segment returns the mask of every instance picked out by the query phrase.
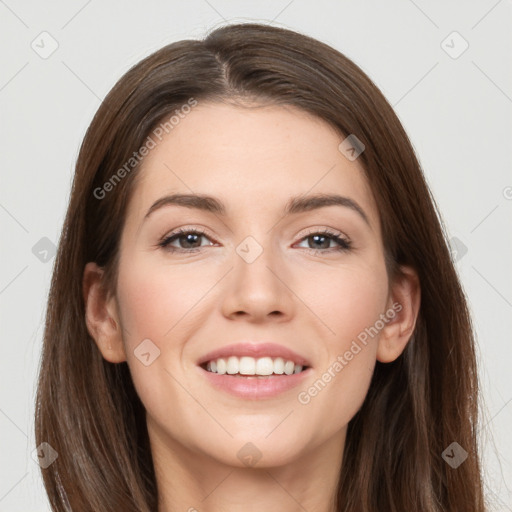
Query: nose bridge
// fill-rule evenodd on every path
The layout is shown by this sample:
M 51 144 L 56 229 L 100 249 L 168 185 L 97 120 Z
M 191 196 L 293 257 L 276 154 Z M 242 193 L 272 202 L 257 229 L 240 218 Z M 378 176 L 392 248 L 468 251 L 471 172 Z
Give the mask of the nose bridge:
M 233 270 L 224 302 L 224 314 L 229 315 L 243 312 L 255 318 L 261 318 L 273 313 L 289 314 L 291 310 L 291 298 L 286 286 L 282 281 L 282 260 L 276 250 L 269 234 L 261 234 L 257 237 L 250 235 L 246 236 L 235 248 L 233 264 Z

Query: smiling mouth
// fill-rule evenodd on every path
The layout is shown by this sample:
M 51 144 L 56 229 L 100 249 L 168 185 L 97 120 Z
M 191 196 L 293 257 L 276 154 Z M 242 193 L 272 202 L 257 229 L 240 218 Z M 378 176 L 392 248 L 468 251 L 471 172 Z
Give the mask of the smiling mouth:
M 310 367 L 296 364 L 291 360 L 286 360 L 280 357 L 273 358 L 269 357 L 255 358 L 245 356 L 239 358 L 235 356 L 225 358 L 220 358 L 206 362 L 200 365 L 202 369 L 208 372 L 229 377 L 266 379 L 280 377 L 284 377 L 306 371 Z
M 234 356 L 228 356 L 209 360 L 198 364 L 197 368 L 211 385 L 215 388 L 238 398 L 246 400 L 260 400 L 276 398 L 298 386 L 312 373 L 313 369 L 304 359 L 297 357 L 295 361 L 287 358 L 266 356 L 257 358 L 245 356 L 238 357 Z

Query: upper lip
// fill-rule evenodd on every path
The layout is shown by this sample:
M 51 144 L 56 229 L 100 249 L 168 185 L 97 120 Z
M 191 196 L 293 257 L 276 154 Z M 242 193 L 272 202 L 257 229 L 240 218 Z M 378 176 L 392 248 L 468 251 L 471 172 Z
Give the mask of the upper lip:
M 295 365 L 311 366 L 308 360 L 287 347 L 278 344 L 265 342 L 266 343 L 249 343 L 245 342 L 232 344 L 216 349 L 208 353 L 201 357 L 197 364 L 201 365 L 210 361 L 222 358 L 226 358 L 232 356 L 240 357 L 247 356 L 255 358 L 259 358 L 268 356 L 273 358 L 282 357 L 285 361 L 289 360 L 293 361 Z

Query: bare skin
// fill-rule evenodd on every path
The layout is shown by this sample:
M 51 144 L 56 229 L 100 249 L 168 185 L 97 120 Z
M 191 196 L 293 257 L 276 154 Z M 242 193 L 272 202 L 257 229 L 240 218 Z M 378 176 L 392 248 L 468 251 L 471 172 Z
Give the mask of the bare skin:
M 200 103 L 145 158 L 135 193 L 129 205 L 121 242 L 118 288 L 111 297 L 102 292 L 102 270 L 90 262 L 83 273 L 88 328 L 104 358 L 113 363 L 127 361 L 138 393 L 147 410 L 147 422 L 159 491 L 159 512 L 251 512 L 332 511 L 348 424 L 364 401 L 376 361 L 391 362 L 402 353 L 414 329 L 420 302 L 419 281 L 413 270 L 404 267 L 404 278 L 390 283 L 386 270 L 379 214 L 359 160 L 350 161 L 337 149 L 343 138 L 327 124 L 292 107 L 261 106 L 251 108 L 215 103 Z M 245 400 L 212 387 L 196 365 L 200 357 L 212 350 L 238 341 L 275 342 L 298 352 L 311 362 L 312 373 L 301 386 L 264 400 Z M 206 194 L 225 204 L 224 215 L 174 204 L 156 209 L 144 220 L 149 208 L 160 198 L 173 193 Z M 292 196 L 335 193 L 353 200 L 367 216 L 348 206 L 335 205 L 284 215 L 283 210 Z M 378 321 L 388 310 L 395 313 L 351 358 L 344 357 L 360 334 Z M 159 356 L 147 367 L 133 353 L 145 338 L 161 351 Z M 159 246 L 159 241 L 180 228 L 203 231 L 191 245 L 186 235 L 171 242 L 174 252 Z M 235 249 L 250 235 L 263 251 L 249 264 Z M 250 441 L 257 463 L 251 466 L 237 455 Z M 307 392 L 320 378 L 327 384 L 314 394 Z M 350 248 L 341 250 L 331 233 L 350 243 Z M 345 362 L 339 371 L 335 363 L 340 355 Z

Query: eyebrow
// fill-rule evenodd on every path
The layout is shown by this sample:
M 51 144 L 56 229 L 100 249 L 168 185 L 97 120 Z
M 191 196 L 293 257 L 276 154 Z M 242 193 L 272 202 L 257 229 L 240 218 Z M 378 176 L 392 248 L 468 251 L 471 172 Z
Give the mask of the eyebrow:
M 349 208 L 354 211 L 370 226 L 368 216 L 357 202 L 350 198 L 335 194 L 323 194 L 319 193 L 310 195 L 292 197 L 287 203 L 284 209 L 284 215 L 301 213 L 330 206 L 340 206 Z M 224 216 L 226 215 L 226 209 L 223 203 L 214 197 L 203 194 L 172 194 L 163 197 L 154 202 L 144 217 L 144 221 L 155 211 L 165 206 L 174 205 L 205 211 Z

